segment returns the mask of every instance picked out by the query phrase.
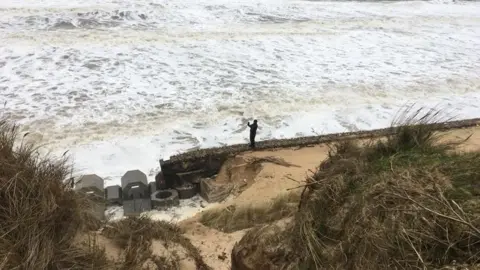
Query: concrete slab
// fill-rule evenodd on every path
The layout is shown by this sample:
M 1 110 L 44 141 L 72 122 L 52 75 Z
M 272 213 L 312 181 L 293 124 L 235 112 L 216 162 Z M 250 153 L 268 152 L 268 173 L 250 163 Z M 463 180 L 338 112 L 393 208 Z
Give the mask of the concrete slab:
M 148 182 L 146 174 L 139 170 L 131 170 L 129 171 L 128 171 L 122 176 L 121 181 L 122 189 L 125 189 L 126 186 L 130 184 L 139 182 L 145 184 L 143 185 L 148 185 Z
M 144 198 L 146 199 L 150 197 L 147 178 L 145 174 L 138 170 L 133 170 L 127 172 L 121 179 L 122 185 L 123 201 L 128 200 Z
M 155 178 L 155 181 L 157 185 L 157 189 L 166 189 L 170 188 L 168 187 L 164 176 L 162 172 L 160 170 L 159 174 L 158 172 Z
M 159 190 L 155 192 L 151 195 L 152 205 L 153 208 L 159 210 L 165 209 L 174 206 L 178 206 L 179 204 L 179 195 L 177 191 L 173 189 L 169 189 L 165 190 Z
M 104 181 L 102 178 L 95 174 L 87 174 L 89 175 L 85 175 L 81 176 L 75 184 L 75 190 L 80 191 L 87 193 L 95 192 L 98 195 L 103 196 L 104 190 Z
M 140 199 L 126 200 L 123 203 L 124 215 L 127 216 L 137 216 L 141 214 L 143 212 L 150 211 L 152 208 L 151 199 L 149 198 L 144 198 Z
M 105 196 L 106 200 L 109 205 L 122 205 L 123 203 L 123 196 L 121 187 L 118 185 L 114 185 L 116 186 L 109 186 L 105 188 Z
M 156 190 L 157 192 L 157 183 L 155 182 L 150 182 L 148 186 L 149 192 L 151 194 L 155 192 Z

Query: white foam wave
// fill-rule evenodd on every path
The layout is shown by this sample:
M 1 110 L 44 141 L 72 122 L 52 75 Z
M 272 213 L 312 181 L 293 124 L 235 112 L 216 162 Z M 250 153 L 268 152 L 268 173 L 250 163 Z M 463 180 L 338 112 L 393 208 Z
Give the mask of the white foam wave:
M 194 216 L 196 214 L 209 209 L 219 204 L 217 203 L 212 203 L 210 204 L 205 201 L 198 195 L 186 200 L 181 200 L 179 205 L 175 207 L 170 208 L 163 210 L 154 210 L 142 213 L 142 216 L 146 216 L 153 220 L 163 220 L 171 222 L 178 222 Z M 118 206 L 114 206 L 108 208 L 105 213 L 108 218 L 113 221 L 118 220 L 124 218 L 123 208 Z

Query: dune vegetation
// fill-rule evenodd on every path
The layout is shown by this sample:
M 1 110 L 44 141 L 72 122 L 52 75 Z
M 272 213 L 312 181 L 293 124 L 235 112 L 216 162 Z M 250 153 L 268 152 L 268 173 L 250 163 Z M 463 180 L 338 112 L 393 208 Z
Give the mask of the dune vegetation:
M 227 233 L 235 232 L 239 230 L 248 229 L 262 224 L 266 224 L 285 218 L 293 216 L 297 211 L 299 199 L 299 192 L 290 192 L 278 196 L 271 201 L 260 205 L 250 205 L 244 206 L 230 205 L 224 208 L 214 209 L 203 211 L 199 221 L 204 225 Z
M 451 265 L 471 266 L 463 269 L 477 269 L 480 258 L 480 152 L 459 152 L 454 149 L 461 141 L 454 142 L 445 140 L 434 130 L 438 113 L 417 111 L 403 116 L 394 125 L 397 133 L 382 139 L 362 142 L 346 141 L 332 144 L 328 159 L 322 162 L 315 173 L 306 179 L 300 202 L 299 209 L 287 226 L 275 224 L 256 226 L 234 247 L 232 258 L 233 269 L 433 269 Z
M 63 181 L 69 174 L 70 170 L 65 158 L 57 160 L 40 157 L 34 146 L 19 140 L 17 135 L 18 127 L 4 120 L 0 124 L 0 269 L 82 269 L 92 267 L 101 267 L 105 261 L 105 257 L 92 246 L 80 247 L 73 244 L 75 236 L 80 232 L 95 228 L 100 225 L 86 210 L 89 202 L 86 198 L 70 189 Z
M 129 269 L 178 269 L 179 260 L 174 254 L 167 256 L 152 253 L 151 248 L 152 241 L 160 241 L 163 246 L 172 243 L 180 245 L 194 262 L 197 269 L 210 269 L 203 261 L 197 249 L 184 237 L 181 229 L 174 224 L 142 218 L 128 218 L 115 222 L 104 223 L 97 220 L 89 210 L 94 202 L 83 193 L 74 191 L 69 183 L 64 181 L 70 177 L 71 170 L 66 157 L 57 159 L 41 156 L 34 145 L 26 143 L 18 135 L 18 127 L 3 119 L 0 123 L 0 269 Z M 112 243 L 121 253 L 109 257 L 104 247 L 98 244 L 100 238 Z

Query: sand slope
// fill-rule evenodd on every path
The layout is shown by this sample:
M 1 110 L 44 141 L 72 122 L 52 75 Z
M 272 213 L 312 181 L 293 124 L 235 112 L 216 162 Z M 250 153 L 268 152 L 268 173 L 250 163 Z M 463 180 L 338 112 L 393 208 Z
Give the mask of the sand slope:
M 291 148 L 263 151 L 251 151 L 242 153 L 235 158 L 234 166 L 241 167 L 243 161 L 253 158 L 274 157 L 285 161 L 294 166 L 286 166 L 270 163 L 263 163 L 254 175 L 249 175 L 250 181 L 248 188 L 238 195 L 224 203 L 220 204 L 216 207 L 223 208 L 231 204 L 240 205 L 259 204 L 264 203 L 291 189 L 301 185 L 300 181 L 304 180 L 323 160 L 327 158 L 329 147 L 323 144 L 299 148 Z M 235 243 L 242 238 L 246 230 L 239 231 L 232 233 L 225 233 L 202 225 L 199 221 L 202 212 L 195 216 L 179 223 L 180 227 L 186 230 L 186 235 L 199 250 L 206 263 L 216 270 L 229 270 L 231 265 L 231 251 Z M 440 133 L 445 141 L 461 141 L 470 138 L 458 146 L 458 151 L 480 151 L 480 127 L 458 129 Z M 195 269 L 194 263 L 186 262 L 181 264 L 182 269 Z M 230 178 L 242 182 L 243 175 L 235 175 Z M 102 244 L 108 249 L 110 245 L 102 240 Z M 153 245 L 152 249 L 163 249 L 157 245 Z M 237 172 L 245 172 L 238 168 Z
M 327 158 L 329 149 L 327 145 L 322 144 L 314 146 L 299 148 L 290 148 L 266 151 L 252 151 L 246 152 L 240 155 L 244 159 L 251 157 L 276 157 L 298 166 L 287 167 L 270 163 L 265 163 L 249 188 L 235 198 L 217 207 L 224 207 L 231 204 L 241 205 L 258 204 L 270 200 L 292 188 L 301 185 L 293 180 L 301 181 L 310 174 L 309 170 L 314 170 L 323 160 Z M 216 270 L 230 269 L 230 253 L 233 246 L 244 235 L 244 231 L 227 234 L 204 226 L 198 222 L 199 214 L 191 219 L 179 223 L 188 231 L 187 236 L 191 239 L 193 244 L 197 246 L 205 257 L 206 262 Z M 455 142 L 464 140 L 470 136 L 467 141 L 458 146 L 459 151 L 480 151 L 480 127 L 457 129 L 440 133 L 444 140 Z M 222 255 L 223 252 L 227 253 L 227 258 L 223 261 L 217 258 Z

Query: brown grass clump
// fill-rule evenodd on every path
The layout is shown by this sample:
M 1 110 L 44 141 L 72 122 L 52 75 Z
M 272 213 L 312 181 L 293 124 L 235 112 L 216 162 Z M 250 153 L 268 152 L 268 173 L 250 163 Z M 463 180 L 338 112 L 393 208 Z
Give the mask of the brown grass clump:
M 93 244 L 86 247 L 77 247 L 72 244 L 75 236 L 84 229 L 94 228 L 100 223 L 83 209 L 88 209 L 89 201 L 69 188 L 64 182 L 70 171 L 65 159 L 55 160 L 41 157 L 33 145 L 19 142 L 17 134 L 17 127 L 2 119 L 0 125 L 0 269 L 104 269 L 108 264 L 104 252 L 100 250 Z
M 156 265 L 157 269 L 179 269 L 179 259 L 177 256 L 169 257 L 156 256 L 152 253 L 151 246 L 153 240 L 161 240 L 167 249 L 171 244 L 178 244 L 185 249 L 189 257 L 193 258 L 198 270 L 207 270 L 211 269 L 203 260 L 198 250 L 183 234 L 182 230 L 175 225 L 164 221 L 153 221 L 146 217 L 131 217 L 115 222 L 109 224 L 102 232 L 106 237 L 112 239 L 118 246 L 124 250 L 124 260 L 119 268 L 126 270 L 142 269 L 147 261 L 151 261 Z
M 298 257 L 292 249 L 294 248 L 287 240 L 290 236 L 290 232 L 284 228 L 289 224 L 285 219 L 269 224 L 260 225 L 250 229 L 238 243 L 236 243 L 232 251 L 231 261 L 232 263 L 232 270 L 236 270 L 277 269 L 285 270 L 298 268 Z
M 464 264 L 474 265 L 480 262 L 480 164 L 480 153 L 456 153 L 451 151 L 453 144 L 440 143 L 438 135 L 431 124 L 438 117 L 437 112 L 430 111 L 423 115 L 418 110 L 408 117 L 402 115 L 403 123 L 396 127 L 396 134 L 361 146 L 351 142 L 342 142 L 333 146 L 329 159 L 322 163 L 313 177 L 308 180 L 307 186 L 310 190 L 306 192 L 292 232 L 292 243 L 300 259 L 299 269 L 426 269 L 450 264 L 454 261 Z
M 289 193 L 276 197 L 270 202 L 265 204 L 259 205 L 240 206 L 232 205 L 222 209 L 214 209 L 203 212 L 200 221 L 203 225 L 228 233 L 253 227 L 258 225 L 265 224 L 285 218 L 293 216 L 296 211 L 299 200 L 299 194 L 295 192 L 289 192 Z

